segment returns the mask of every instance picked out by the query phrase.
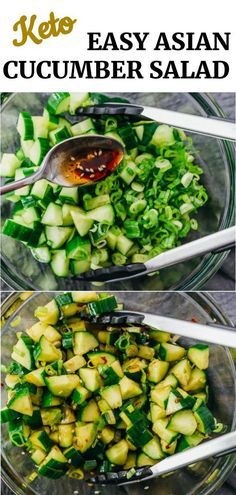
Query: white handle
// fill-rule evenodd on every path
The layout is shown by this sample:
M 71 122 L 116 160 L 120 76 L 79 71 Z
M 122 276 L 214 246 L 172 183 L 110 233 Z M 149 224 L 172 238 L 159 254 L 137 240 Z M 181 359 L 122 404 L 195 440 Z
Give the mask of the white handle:
M 146 267 L 148 273 L 154 272 L 162 268 L 173 265 L 178 263 L 210 252 L 224 247 L 235 242 L 236 231 L 236 227 L 234 226 L 215 233 L 187 243 L 160 254 L 144 263 Z
M 177 112 L 169 110 L 154 108 L 156 107 L 150 107 L 146 106 L 148 107 L 143 107 L 143 115 L 147 117 L 160 123 L 167 124 L 188 131 L 196 133 L 203 134 L 213 137 L 235 141 L 236 137 L 236 124 L 223 119 L 210 118 Z
M 211 329 L 206 324 L 202 324 L 159 315 L 144 313 L 144 319 L 143 323 L 151 327 L 173 334 L 173 333 L 181 336 L 198 340 L 203 342 L 207 342 L 220 345 L 229 347 L 236 348 L 236 330 L 225 329 L 222 324 L 222 327 L 218 326 L 218 325 Z
M 171 471 L 194 463 L 216 455 L 236 448 L 236 432 L 234 431 L 203 443 L 197 446 L 180 453 L 176 454 L 165 459 L 151 468 L 154 477 Z

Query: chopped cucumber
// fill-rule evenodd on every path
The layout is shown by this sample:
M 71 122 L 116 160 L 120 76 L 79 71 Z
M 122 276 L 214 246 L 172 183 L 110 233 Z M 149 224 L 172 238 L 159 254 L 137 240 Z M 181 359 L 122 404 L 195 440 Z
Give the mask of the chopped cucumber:
M 209 365 L 209 349 L 208 345 L 202 344 L 196 344 L 188 349 L 188 357 L 190 361 L 200 369 L 203 370 L 207 369 Z
M 60 397 L 66 398 L 70 396 L 75 388 L 79 385 L 80 381 L 78 375 L 72 374 L 68 375 L 64 375 L 56 376 L 49 377 L 45 379 L 48 389 L 50 390 L 53 395 Z
M 179 435 L 179 433 L 174 431 L 169 428 L 167 430 L 167 426 L 169 422 L 168 418 L 163 418 L 158 420 L 153 424 L 153 430 L 156 435 L 157 435 L 169 445 L 177 439 Z
M 108 403 L 112 410 L 113 409 L 120 408 L 122 404 L 122 400 L 121 389 L 120 387 L 117 383 L 116 385 L 112 385 L 107 387 L 104 387 L 101 392 L 101 395 L 104 400 Z
M 41 474 L 52 479 L 76 472 L 82 478 L 84 471 L 108 472 L 118 466 L 124 469 L 145 465 L 151 465 L 175 453 L 197 445 L 210 435 L 222 431 L 224 425 L 219 423 L 221 418 L 216 419 L 206 405 L 208 397 L 207 375 L 205 371 L 208 348 L 190 347 L 186 356 L 186 349 L 173 343 L 170 333 L 168 341 L 160 334 L 151 335 L 146 327 L 139 324 L 123 322 L 115 323 L 115 311 L 123 308 L 111 294 L 100 292 L 75 291 L 71 292 L 59 292 L 46 304 L 35 309 L 34 315 L 37 320 L 23 332 L 17 332 L 17 341 L 13 348 L 11 363 L 3 368 L 6 373 L 5 383 L 8 388 L 7 406 L 1 411 L 1 422 L 8 423 L 9 437 L 13 445 L 30 447 L 32 459 L 38 467 Z M 19 216 L 23 206 L 18 205 L 14 214 Z M 26 204 L 25 211 L 36 206 Z M 69 254 L 77 255 L 75 247 Z M 84 246 L 89 239 L 82 239 Z
M 75 332 L 74 335 L 74 340 L 73 349 L 75 354 L 82 355 L 87 353 L 91 350 L 95 349 L 98 345 L 98 341 L 94 335 L 88 332 Z
M 78 418 L 80 421 L 87 422 L 96 422 L 99 420 L 100 416 L 100 411 L 96 402 L 93 398 L 87 403 L 85 402 L 83 406 L 79 409 L 78 414 Z
M 52 114 L 60 114 L 65 112 L 68 111 L 70 104 L 70 94 L 65 92 L 64 93 L 60 92 L 62 93 L 54 93 L 49 97 L 47 107 L 48 112 Z
M 80 425 L 76 426 L 76 434 L 75 432 L 77 446 L 79 451 L 82 453 L 86 452 L 92 445 L 97 435 L 97 425 L 94 423 L 88 423 L 84 425 Z
M 75 211 L 71 210 L 71 216 L 74 223 L 76 229 L 81 237 L 85 236 L 91 228 L 94 222 L 94 219 L 93 219 L 86 215 L 88 214 L 81 213 L 80 211 Z
M 197 423 L 197 427 L 200 432 L 206 434 L 212 433 L 214 431 L 215 427 L 215 421 L 214 417 L 206 405 L 203 405 L 194 412 L 194 415 Z
M 29 390 L 27 386 L 23 385 L 20 388 L 15 391 L 13 396 L 9 401 L 7 405 L 8 408 L 20 413 L 28 416 L 32 416 L 33 414 L 33 408 Z
M 41 220 L 42 223 L 51 226 L 58 226 L 63 225 L 62 208 L 58 205 L 54 203 L 50 203 L 47 207 Z
M 88 391 L 93 392 L 97 391 L 102 385 L 102 381 L 100 376 L 97 370 L 96 369 L 82 368 L 79 371 L 79 375 L 82 380 L 84 384 L 84 385 Z
M 117 443 L 113 446 L 106 450 L 106 455 L 109 461 L 113 464 L 117 465 L 121 465 L 125 464 L 127 458 L 128 452 L 128 445 L 126 441 L 125 440 L 121 440 L 121 441 Z
M 184 435 L 193 435 L 197 428 L 197 422 L 193 413 L 191 410 L 182 410 L 175 413 L 170 420 L 167 428 L 173 431 L 180 433 Z
M 43 335 L 40 339 L 34 350 L 34 356 L 35 360 L 39 361 L 52 362 L 58 360 L 56 359 L 61 359 L 61 351 L 58 349 Z
M 157 359 L 155 359 L 149 364 L 147 372 L 147 376 L 149 381 L 155 383 L 157 383 L 161 381 L 166 375 L 168 371 L 169 367 L 169 363 L 164 361 L 161 361 Z
M 45 230 L 47 241 L 49 245 L 53 250 L 58 249 L 63 246 L 70 236 L 73 230 L 69 227 L 46 226 Z
M 119 382 L 121 393 L 122 399 L 124 400 L 132 398 L 142 394 L 142 390 L 140 386 L 134 381 L 125 376 Z
M 17 130 L 24 141 L 31 140 L 35 139 L 34 138 L 34 127 L 33 122 L 31 116 L 29 112 L 21 112 L 18 119 L 17 126 Z
M 25 336 L 22 335 L 19 339 L 16 345 L 13 347 L 13 351 L 11 356 L 13 360 L 14 360 L 28 370 L 32 370 L 34 366 L 33 347 L 33 341 L 29 337 Z
M 52 255 L 51 266 L 53 273 L 59 277 L 65 277 L 68 275 L 69 271 L 69 260 L 66 255 L 66 251 L 64 250 L 58 250 Z
M 17 156 L 11 153 L 3 153 L 0 165 L 0 176 L 3 177 L 14 177 L 15 175 L 16 169 L 20 168 L 21 163 Z
M 76 109 L 85 104 L 89 98 L 89 93 L 71 93 L 70 96 L 70 104 L 69 109 L 71 114 L 74 114 Z
M 163 360 L 164 360 L 168 362 L 176 361 L 182 359 L 186 353 L 186 351 L 184 348 L 177 345 L 172 344 L 168 343 L 161 343 L 159 350 L 159 357 Z
M 159 439 L 156 436 L 147 443 L 147 445 L 146 443 L 142 449 L 144 453 L 152 459 L 155 460 L 159 460 L 163 458 L 164 456 L 163 452 L 162 451 Z
M 75 136 L 85 134 L 92 130 L 93 132 L 94 130 L 94 125 L 92 119 L 88 118 L 89 119 L 83 120 L 83 121 L 73 125 L 71 128 L 71 129 L 73 136 Z
M 187 385 L 190 379 L 191 373 L 191 367 L 190 362 L 186 359 L 184 359 L 180 361 L 175 365 L 171 369 L 171 373 L 176 377 L 178 381 L 183 387 Z

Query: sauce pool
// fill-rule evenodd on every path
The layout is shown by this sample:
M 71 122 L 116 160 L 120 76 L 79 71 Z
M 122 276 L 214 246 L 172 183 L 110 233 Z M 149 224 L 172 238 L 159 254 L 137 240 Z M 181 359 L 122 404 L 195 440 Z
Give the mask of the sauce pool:
M 71 156 L 69 162 L 68 160 L 62 164 L 61 172 L 65 179 L 72 184 L 77 185 L 84 185 L 102 180 L 112 173 L 119 164 L 121 160 L 121 154 L 119 151 L 97 148 L 85 153 L 75 156 Z

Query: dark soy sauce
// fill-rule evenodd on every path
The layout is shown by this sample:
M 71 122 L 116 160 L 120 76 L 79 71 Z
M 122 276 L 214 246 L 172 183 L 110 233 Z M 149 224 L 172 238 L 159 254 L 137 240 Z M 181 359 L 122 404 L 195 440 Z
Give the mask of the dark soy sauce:
M 121 154 L 119 151 L 97 148 L 88 152 L 75 156 L 71 156 L 69 160 L 63 163 L 61 171 L 64 178 L 73 185 L 84 185 L 99 181 L 105 178 L 112 173 L 119 164 L 121 160 Z

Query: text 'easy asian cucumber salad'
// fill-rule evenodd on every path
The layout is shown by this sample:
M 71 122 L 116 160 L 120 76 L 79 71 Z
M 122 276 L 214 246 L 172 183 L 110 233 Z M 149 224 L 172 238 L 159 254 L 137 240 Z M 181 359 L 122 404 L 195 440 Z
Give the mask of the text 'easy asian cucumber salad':
M 137 121 L 137 117 L 113 116 L 102 116 L 95 119 L 85 118 L 72 125 L 62 115 L 66 112 L 75 113 L 77 107 L 109 101 L 127 101 L 120 98 L 110 98 L 98 93 L 54 93 L 49 98 L 42 116 L 32 116 L 23 110 L 18 117 L 17 130 L 20 136 L 20 148 L 13 154 L 4 152 L 1 163 L 1 175 L 10 181 L 21 179 L 35 172 L 52 146 L 72 136 L 87 134 L 99 134 L 112 137 L 121 141 L 125 148 L 125 155 L 121 164 L 112 175 L 98 183 L 81 188 L 76 187 L 64 188 L 51 183 L 44 179 L 6 195 L 7 199 L 13 203 L 12 218 L 7 220 L 3 226 L 4 234 L 22 242 L 31 250 L 33 256 L 41 263 L 49 263 L 55 275 L 60 277 L 75 276 L 92 269 L 145 261 L 169 249 L 178 246 L 191 230 L 198 230 L 197 210 L 204 205 L 208 198 L 206 190 L 200 181 L 202 169 L 195 161 L 191 139 L 182 131 L 147 120 Z
M 96 323 L 96 317 L 121 308 L 115 297 L 107 293 L 83 292 L 70 292 L 58 295 L 43 307 L 38 307 L 35 312 L 36 322 L 29 328 L 16 334 L 17 340 L 11 353 L 12 361 L 5 369 L 8 400 L 6 407 L 1 411 L 1 421 L 8 424 L 9 436 L 13 445 L 26 449 L 38 469 L 33 472 L 31 479 L 40 474 L 49 478 L 56 479 L 66 474 L 73 478 L 83 479 L 86 473 L 97 472 L 103 473 L 123 469 L 127 470 L 128 480 L 135 472 L 135 468 L 154 464 L 168 456 L 197 445 L 216 432 L 222 431 L 223 425 L 218 423 L 207 406 L 208 398 L 207 369 L 209 365 L 209 347 L 202 343 L 186 348 L 176 343 L 176 338 L 169 333 L 141 326 L 103 325 Z

